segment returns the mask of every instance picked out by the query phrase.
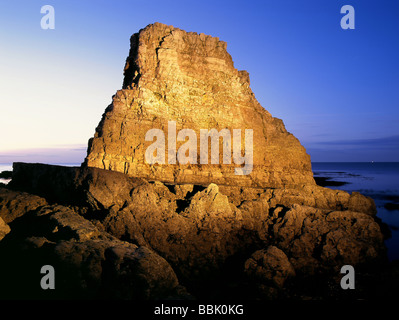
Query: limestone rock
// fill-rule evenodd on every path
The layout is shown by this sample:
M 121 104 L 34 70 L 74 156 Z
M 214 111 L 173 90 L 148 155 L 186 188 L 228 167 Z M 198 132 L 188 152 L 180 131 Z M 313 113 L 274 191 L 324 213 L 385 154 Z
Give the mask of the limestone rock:
M 179 200 L 163 183 L 147 184 L 139 185 L 131 193 L 131 204 L 118 211 L 111 211 L 101 222 L 107 231 L 119 238 L 127 239 L 132 242 L 151 247 L 168 260 L 179 272 L 185 279 L 195 279 L 218 270 L 228 256 L 248 245 L 241 242 L 238 234 L 243 233 L 242 226 L 243 219 L 239 210 L 230 202 L 226 196 L 220 193 L 217 186 L 213 184 L 191 196 Z
M 10 227 L 6 224 L 2 218 L 0 216 L 0 240 L 1 240 L 11 231 Z
M 249 85 L 249 76 L 247 72 L 235 70 L 233 60 L 226 50 L 226 43 L 215 37 L 185 31 L 155 22 L 131 36 L 131 45 L 124 72 L 123 88 L 116 93 L 111 104 L 105 111 L 94 136 L 90 141 L 85 164 L 90 167 L 94 167 L 122 172 L 130 176 L 178 184 L 208 184 L 268 187 L 279 187 L 306 184 L 315 184 L 309 156 L 296 138 L 286 130 L 282 121 L 271 116 L 257 101 Z M 169 144 L 168 121 L 176 121 L 176 130 L 191 129 L 196 133 L 197 157 L 205 150 L 200 150 L 200 129 L 231 130 L 240 129 L 244 140 L 244 129 L 253 129 L 253 171 L 248 175 L 236 175 L 234 169 L 239 166 L 232 160 L 231 164 L 223 163 L 223 148 L 220 142 L 219 156 L 219 164 L 200 164 L 196 163 L 184 164 L 171 164 L 168 158 L 173 159 L 173 153 L 166 151 L 166 164 L 147 164 L 144 154 L 153 141 L 145 141 L 146 132 L 151 129 L 161 129 L 165 134 L 166 149 Z M 184 143 L 177 141 L 176 150 Z M 231 158 L 231 152 L 226 151 L 227 155 Z M 242 140 L 241 151 L 245 149 Z
M 23 192 L 18 192 L 3 188 L 0 188 L 0 216 L 6 223 L 10 223 L 10 222 L 28 212 L 36 209 L 47 204 L 47 201 L 39 196 Z
M 254 200 L 260 198 L 265 198 L 269 203 L 270 207 L 274 207 L 278 205 L 289 207 L 295 204 L 322 209 L 342 211 L 340 210 L 347 210 L 364 213 L 374 217 L 376 214 L 376 209 L 374 200 L 359 193 L 355 192 L 351 194 L 341 190 L 330 190 L 332 189 L 311 185 L 304 185 L 299 188 L 278 188 L 274 189 L 248 188 L 243 188 L 235 186 L 219 186 L 220 190 L 237 206 L 248 200 Z
M 255 283 L 255 286 L 261 297 L 268 299 L 274 299 L 278 298 L 284 288 L 286 280 L 295 276 L 295 271 L 288 258 L 282 250 L 274 246 L 270 246 L 265 249 L 258 250 L 252 254 L 250 258 L 245 262 L 244 269 L 245 274 L 251 281 Z
M 386 248 L 374 201 L 360 194 L 328 189 L 316 185 L 312 174 L 310 158 L 297 139 L 285 129 L 282 121 L 273 117 L 255 99 L 247 72 L 236 70 L 224 42 L 214 37 L 188 32 L 155 22 L 132 36 L 130 51 L 126 61 L 123 85 L 106 109 L 93 137 L 89 142 L 87 157 L 81 167 L 68 167 L 39 164 L 14 163 L 12 178 L 6 189 L 0 189 L 0 238 L 1 274 L 17 274 L 22 288 L 26 279 L 36 289 L 37 283 L 32 272 L 44 264 L 54 264 L 62 277 L 60 293 L 68 298 L 75 292 L 83 298 L 154 299 L 189 296 L 185 290 L 199 297 L 233 297 L 276 298 L 282 293 L 296 295 L 285 290 L 286 283 L 307 283 L 323 275 L 328 280 L 339 275 L 340 266 L 348 264 L 369 270 L 386 262 Z M 231 132 L 239 128 L 242 133 L 240 145 L 244 151 L 244 129 L 253 129 L 253 171 L 247 175 L 236 175 L 235 168 L 242 166 L 234 162 L 225 165 L 223 155 L 232 158 L 232 151 L 222 149 L 226 145 L 219 140 L 219 164 L 197 164 L 205 152 L 211 153 L 211 144 L 203 150 L 198 140 L 201 129 Z M 184 164 L 172 162 L 176 155 L 171 138 L 181 129 L 192 129 L 197 139 L 197 163 Z M 165 135 L 165 147 L 173 146 L 165 154 L 165 163 L 150 164 L 145 162 L 145 152 L 154 141 L 146 141 L 146 133 L 152 129 L 160 129 Z M 23 293 L 30 297 L 47 293 L 34 291 Z M 177 139 L 176 151 L 185 143 L 183 139 Z M 167 133 L 176 124 L 176 132 Z M 252 291 L 258 289 L 260 296 Z
M 289 260 L 282 250 L 274 246 L 269 246 L 268 248 L 256 251 L 251 256 L 245 263 L 245 270 L 248 275 L 253 278 L 259 281 L 263 282 L 270 283 L 275 286 L 279 287 L 283 287 L 284 283 L 287 279 L 287 278 L 295 276 L 295 271 Z
M 168 297 L 171 293 L 171 288 L 176 289 L 179 283 L 174 272 L 166 260 L 162 258 L 146 247 L 138 247 L 125 243 L 123 247 L 121 244 L 114 246 L 109 246 L 104 253 L 105 255 L 105 261 L 104 268 L 105 270 L 106 286 L 111 289 L 106 293 L 114 298 L 135 299 L 153 299 L 159 297 Z
M 72 188 L 76 171 L 76 167 L 69 167 L 36 163 L 28 164 L 13 162 L 13 178 L 7 186 L 7 188 L 41 196 L 45 195 L 47 202 L 65 202 L 70 201 L 71 198 L 78 198 L 76 194 L 71 194 L 65 191 Z
M 88 291 L 94 297 L 118 299 L 137 299 L 144 300 L 172 296 L 178 284 L 177 277 L 168 263 L 157 254 L 145 247 L 141 247 L 114 239 L 103 239 L 99 238 L 80 242 L 71 240 L 58 243 L 54 249 L 54 253 L 57 269 L 64 277 L 60 286 L 63 286 L 65 291 L 71 292 L 77 288 L 79 292 Z
M 99 229 L 92 223 L 76 213 L 70 208 L 59 205 L 46 205 L 34 211 L 25 212 L 11 223 L 12 229 L 9 236 L 0 242 L 0 254 L 2 262 L 0 269 L 1 274 L 11 274 L 16 276 L 3 280 L 0 292 L 0 297 L 6 298 L 61 298 L 74 299 L 78 298 L 89 299 L 103 298 L 122 299 L 142 299 L 177 298 L 182 294 L 188 295 L 180 285 L 174 272 L 168 262 L 150 249 L 122 241 Z M 43 265 L 52 265 L 56 272 L 56 291 L 50 293 L 40 288 L 37 283 L 37 273 Z M 0 235 L 5 228 L 0 217 Z
M 48 202 L 52 203 L 65 204 L 77 206 L 88 206 L 95 210 L 103 210 L 111 207 L 118 208 L 123 206 L 130 197 L 129 192 L 136 186 L 146 182 L 142 179 L 134 178 L 130 178 L 122 173 L 103 170 L 97 168 L 75 167 L 66 167 L 54 165 L 23 163 L 13 163 L 13 180 L 8 184 L 8 188 L 26 192 L 25 196 L 29 196 L 29 201 L 24 202 L 21 195 L 13 198 L 12 190 L 0 189 L 0 208 L 0 215 L 2 206 L 8 208 L 13 205 L 5 202 L 7 200 L 6 193 L 14 202 L 20 199 L 25 203 L 29 203 L 34 208 L 47 203 L 44 199 L 35 198 L 32 194 L 44 197 Z M 17 213 L 19 208 L 11 210 Z
M 313 276 L 322 272 L 339 274 L 337 267 L 343 264 L 365 265 L 384 260 L 386 255 L 380 223 L 374 216 L 375 207 L 370 199 L 358 194 L 351 195 L 345 192 L 307 185 L 300 189 L 290 188 L 253 188 L 249 187 L 187 184 L 179 185 L 154 182 L 103 169 L 81 167 L 72 169 L 56 166 L 16 163 L 11 186 L 16 190 L 3 190 L 2 216 L 12 216 L 11 211 L 19 207 L 18 219 L 10 221 L 11 233 L 0 242 L 0 251 L 11 242 L 23 243 L 39 256 L 53 257 L 61 270 L 75 270 L 69 282 L 73 288 L 80 285 L 92 296 L 99 293 L 117 296 L 127 295 L 132 298 L 142 295 L 149 298 L 163 292 L 168 295 L 179 295 L 179 285 L 173 288 L 174 276 L 169 270 L 164 274 L 156 272 L 159 279 L 144 277 L 149 282 L 137 291 L 129 291 L 121 285 L 117 287 L 111 283 L 130 283 L 119 272 L 123 273 L 124 258 L 140 265 L 138 260 L 129 260 L 136 250 L 145 247 L 155 252 L 170 265 L 179 277 L 179 282 L 188 287 L 190 293 L 207 296 L 209 287 L 217 297 L 219 290 L 224 290 L 220 295 L 233 294 L 244 294 L 240 288 L 240 277 L 225 279 L 234 271 L 235 276 L 243 272 L 248 275 L 254 273 L 248 269 L 244 272 L 242 267 L 255 251 L 274 246 L 282 251 L 295 270 L 296 277 Z M 284 288 L 266 281 L 259 285 L 253 283 L 261 297 L 276 299 Z M 156 270 L 158 256 L 152 256 L 155 264 L 147 270 Z M 23 192 L 30 190 L 45 198 L 40 198 Z M 151 285 L 152 281 L 160 281 L 160 289 Z M 32 207 L 28 205 L 31 198 L 39 201 Z M 263 271 L 265 267 L 258 259 L 256 263 Z M 126 248 L 126 252 L 117 258 L 114 251 L 122 253 Z M 28 171 L 30 180 L 24 179 Z M 132 281 L 138 278 L 132 274 Z M 19 204 L 12 207 L 8 203 Z M 226 287 L 226 282 L 234 288 Z M 60 177 L 60 182 L 53 176 Z M 13 198 L 21 200 L 12 202 Z
M 383 258 L 385 249 L 383 236 L 380 227 L 374 219 L 367 214 L 349 211 L 330 211 L 312 208 L 294 204 L 287 212 L 278 215 L 272 223 L 274 243 L 284 250 L 296 270 L 300 271 L 306 274 L 313 274 L 316 270 L 332 268 L 333 269 L 346 264 L 353 265 L 365 265 L 379 256 Z
M 99 237 L 101 233 L 91 222 L 85 219 L 72 210 L 66 207 L 58 205 L 54 205 L 50 206 L 45 206 L 35 213 L 37 220 L 46 220 L 46 223 L 41 223 L 41 231 L 44 233 L 50 235 L 47 237 L 51 240 L 57 240 L 66 239 L 64 240 L 74 239 L 81 242 Z
M 365 264 L 369 261 L 381 261 L 385 256 L 385 249 L 380 225 L 374 216 L 375 207 L 373 201 L 359 194 L 351 195 L 342 191 L 307 185 L 300 188 L 283 188 L 268 189 L 210 184 L 206 187 L 192 184 L 177 185 L 131 177 L 121 173 L 97 168 L 75 168 L 74 174 L 70 176 L 71 181 L 58 181 L 53 178 L 55 167 L 46 169 L 41 165 L 19 163 L 15 167 L 13 187 L 31 190 L 35 185 L 41 196 L 46 197 L 45 189 L 50 188 L 49 196 L 54 202 L 72 205 L 73 210 L 67 210 L 62 206 L 42 206 L 33 212 L 44 218 L 47 211 L 52 212 L 50 222 L 41 223 L 48 234 L 55 229 L 59 231 L 47 237 L 47 241 L 56 241 L 55 236 L 65 235 L 63 239 L 86 240 L 100 231 L 136 245 L 151 248 L 168 261 L 184 283 L 192 285 L 196 282 L 205 285 L 204 279 L 214 282 L 222 275 L 230 260 L 240 256 L 247 260 L 256 247 L 259 251 L 272 245 L 282 249 L 297 273 L 311 275 L 344 264 Z M 23 179 L 27 170 L 32 176 L 31 184 Z M 55 183 L 60 188 L 56 192 L 50 187 Z M 72 211 L 81 212 L 82 218 Z M 70 221 L 67 228 L 64 221 Z M 32 178 L 37 170 L 37 178 Z M 55 168 L 63 172 L 62 167 Z M 61 172 L 57 175 L 64 177 Z

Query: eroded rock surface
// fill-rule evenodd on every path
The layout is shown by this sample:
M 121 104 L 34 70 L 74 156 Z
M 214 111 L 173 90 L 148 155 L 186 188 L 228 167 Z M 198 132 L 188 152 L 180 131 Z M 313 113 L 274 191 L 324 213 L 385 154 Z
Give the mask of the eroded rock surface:
M 6 224 L 2 218 L 0 218 L 0 240 L 2 240 L 5 236 L 6 235 L 11 231 L 10 227 Z
M 273 117 L 257 101 L 249 85 L 248 72 L 235 69 L 233 61 L 226 49 L 227 44 L 215 37 L 181 30 L 172 26 L 156 23 L 146 27 L 131 37 L 131 47 L 125 66 L 123 88 L 116 93 L 111 104 L 106 110 L 93 138 L 90 142 L 86 162 L 87 166 L 123 172 L 131 176 L 172 183 L 210 184 L 270 187 L 278 187 L 303 184 L 314 184 L 309 156 L 296 138 L 286 130 L 282 121 Z M 220 142 L 220 164 L 200 164 L 200 129 L 214 129 L 219 132 L 223 129 L 228 129 L 233 136 L 233 129 L 240 129 L 243 138 L 245 129 L 253 129 L 253 171 L 248 175 L 236 175 L 234 169 L 240 166 L 233 163 L 229 165 L 223 163 L 223 148 Z M 145 140 L 147 131 L 154 128 L 163 130 L 167 149 L 169 144 L 168 129 L 168 121 L 176 121 L 176 131 L 183 129 L 193 129 L 197 137 L 197 164 L 169 164 L 169 154 L 167 150 L 166 164 L 149 165 L 145 160 L 145 151 L 153 143 Z M 176 150 L 184 143 L 177 141 Z M 240 150 L 245 150 L 243 141 Z M 212 150 L 209 143 L 209 155 Z
M 257 288 L 264 297 L 268 298 L 274 298 L 278 296 L 279 290 L 283 288 L 286 281 L 288 279 L 295 276 L 295 270 L 288 258 L 282 250 L 274 246 L 270 246 L 265 249 L 258 250 L 252 254 L 250 258 L 246 261 L 244 266 L 246 275 L 257 284 Z
M 315 186 L 305 186 L 301 189 L 278 189 L 246 188 L 236 186 L 200 185 L 189 184 L 177 185 L 131 177 L 121 173 L 95 168 L 72 168 L 19 163 L 15 164 L 14 179 L 10 186 L 21 191 L 3 190 L 0 205 L 1 217 L 7 219 L 5 208 L 11 212 L 14 208 L 7 203 L 13 203 L 16 208 L 21 207 L 18 201 L 10 202 L 10 198 L 30 197 L 24 191 L 36 189 L 39 196 L 30 195 L 37 203 L 35 208 L 28 207 L 25 216 L 22 211 L 10 224 L 12 230 L 4 239 L 18 237 L 45 247 L 52 246 L 51 256 L 55 256 L 72 270 L 90 268 L 74 281 L 83 277 L 89 289 L 98 292 L 110 275 L 116 281 L 128 282 L 117 276 L 120 257 L 107 261 L 107 252 L 114 258 L 114 247 L 125 248 L 127 260 L 135 256 L 134 252 L 140 248 L 147 248 L 166 261 L 166 265 L 172 268 L 175 275 L 169 277 L 157 272 L 161 279 L 167 277 L 167 288 L 187 298 L 185 291 L 180 289 L 182 284 L 195 297 L 246 296 L 257 298 L 255 292 L 264 298 L 277 298 L 285 295 L 285 277 L 292 283 L 303 277 L 330 275 L 335 287 L 339 287 L 337 276 L 342 265 L 349 264 L 363 268 L 369 265 L 380 266 L 386 264 L 386 252 L 380 221 L 375 216 L 375 207 L 372 200 L 359 194 L 351 194 Z M 105 287 L 116 296 L 152 298 L 156 296 L 142 291 L 138 293 L 126 291 L 124 287 L 119 291 L 113 285 Z M 284 273 L 273 280 L 266 277 L 273 269 L 274 257 L 281 268 L 289 264 L 294 269 L 295 277 L 292 272 Z M 54 181 L 54 170 L 73 172 L 69 181 Z M 265 275 L 260 287 L 257 281 L 256 270 L 247 264 L 252 258 L 261 269 L 260 273 Z M 39 231 L 23 233 L 25 224 L 35 226 Z M 31 173 L 33 180 L 30 185 L 24 177 L 27 171 Z M 50 188 L 55 182 L 58 186 L 57 190 Z M 175 276 L 180 284 L 173 286 Z M 259 259 L 260 252 L 268 258 Z M 37 170 L 38 180 L 33 179 Z M 47 196 L 45 191 L 51 189 Z
M 79 298 L 84 299 L 139 299 L 184 298 L 189 297 L 184 288 L 180 286 L 177 277 L 167 261 L 150 249 L 120 240 L 96 227 L 93 223 L 79 215 L 72 208 L 54 204 L 41 206 L 34 209 L 28 206 L 25 212 L 20 211 L 20 202 L 15 202 L 7 206 L 11 213 L 15 207 L 20 215 L 10 223 L 12 231 L 0 242 L 0 251 L 1 261 L 0 272 L 9 275 L 3 279 L 0 291 L 0 297 L 10 299 L 28 298 L 73 299 Z M 51 265 L 56 271 L 56 290 L 45 291 L 40 288 L 41 268 L 45 265 Z M 0 205 L 5 205 L 8 197 L 13 196 L 18 198 L 27 196 L 23 193 L 0 189 L 6 200 L 0 201 Z M 4 228 L 0 223 L 0 235 Z M 7 215 L 3 209 L 3 216 Z M 43 203 L 47 202 L 41 198 Z
M 0 297 L 156 299 L 229 298 L 268 299 L 285 298 L 378 297 L 388 282 L 393 289 L 395 282 L 380 274 L 388 268 L 382 223 L 376 216 L 376 208 L 373 200 L 360 194 L 328 189 L 315 185 L 308 155 L 297 139 L 285 129 L 282 121 L 271 116 L 256 100 L 249 86 L 248 72 L 236 70 L 223 42 L 216 38 L 156 23 L 148 26 L 132 36 L 130 52 L 126 62 L 123 85 L 104 114 L 89 145 L 87 157 L 81 167 L 68 167 L 38 164 L 14 163 L 12 180 L 6 188 L 0 188 L 0 273 L 10 275 L 0 289 Z M 199 135 L 200 129 L 253 129 L 253 171 L 248 175 L 235 175 L 236 164 L 147 164 L 144 158 L 145 150 L 153 141 L 145 141 L 146 131 L 156 128 L 164 130 L 168 144 L 168 124 L 171 120 L 175 122 L 177 131 L 184 128 L 193 129 Z M 57 295 L 39 289 L 40 276 L 39 271 L 42 265 L 53 265 L 57 271 Z M 357 291 L 344 293 L 340 286 L 340 267 L 347 263 L 356 268 Z M 395 268 L 388 267 L 390 275 L 395 274 Z M 176 149 L 184 142 L 179 140 Z

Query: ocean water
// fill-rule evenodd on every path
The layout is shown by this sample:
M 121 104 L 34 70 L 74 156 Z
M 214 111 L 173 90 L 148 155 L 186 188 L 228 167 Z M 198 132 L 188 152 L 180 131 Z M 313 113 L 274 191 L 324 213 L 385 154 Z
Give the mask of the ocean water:
M 343 190 L 349 192 L 357 191 L 374 199 L 377 209 L 377 216 L 389 227 L 392 237 L 385 242 L 388 249 L 388 256 L 390 260 L 399 260 L 399 210 L 389 210 L 384 206 L 388 203 L 395 204 L 399 204 L 399 162 L 365 162 L 357 163 L 355 162 L 341 163 L 313 162 L 312 167 L 315 177 L 326 177 L 334 181 L 345 182 L 346 184 L 339 186 L 332 186 L 328 188 Z

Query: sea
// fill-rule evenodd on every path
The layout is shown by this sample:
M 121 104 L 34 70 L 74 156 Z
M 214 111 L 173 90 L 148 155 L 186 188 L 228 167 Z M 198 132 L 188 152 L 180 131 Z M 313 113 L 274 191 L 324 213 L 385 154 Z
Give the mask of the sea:
M 399 162 L 312 162 L 312 168 L 315 178 L 319 177 L 325 178 L 327 182 L 333 182 L 331 186 L 325 186 L 333 189 L 337 189 L 346 191 L 350 193 L 356 191 L 361 193 L 374 199 L 377 209 L 377 215 L 390 229 L 391 237 L 385 241 L 388 251 L 388 258 L 391 260 L 399 260 L 399 166 Z M 12 164 L 8 163 L 0 163 L 0 171 L 12 171 Z M 59 165 L 70 166 L 80 166 L 80 163 L 55 163 Z M 0 182 L 7 183 L 10 180 L 0 179 Z

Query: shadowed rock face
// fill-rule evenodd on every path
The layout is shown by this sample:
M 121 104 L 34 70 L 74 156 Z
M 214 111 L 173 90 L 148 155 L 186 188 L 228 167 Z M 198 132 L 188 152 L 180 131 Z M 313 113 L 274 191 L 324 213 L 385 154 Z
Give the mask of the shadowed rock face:
M 2 249 L 25 244 L 36 257 L 40 252 L 56 264 L 68 281 L 65 285 L 91 297 L 159 298 L 167 296 L 188 297 L 178 284 L 184 285 L 195 297 L 249 297 L 279 298 L 287 281 L 295 281 L 321 274 L 338 276 L 341 265 L 349 264 L 356 267 L 375 266 L 385 261 L 386 253 L 379 221 L 375 219 L 374 201 L 357 193 L 350 194 L 317 186 L 307 186 L 301 189 L 277 189 L 230 186 L 180 184 L 166 184 L 128 176 L 122 173 L 102 169 L 85 167 L 75 168 L 37 164 L 14 163 L 13 181 L 8 186 L 18 191 L 0 189 L 0 217 L 4 222 L 5 238 L 0 243 L 0 255 L 5 256 Z M 122 259 L 128 259 L 134 265 L 143 265 L 142 272 L 133 268 L 125 277 L 118 275 L 119 265 L 130 263 Z M 129 284 L 141 283 L 139 292 L 129 288 Z M 152 250 L 148 263 L 144 260 L 149 253 L 145 248 Z M 79 288 L 78 283 L 85 283 L 86 289 Z M 164 271 L 157 269 L 161 260 Z M 116 249 L 120 257 L 113 257 Z M 339 281 L 332 286 L 339 289 Z M 136 252 L 147 252 L 143 257 Z M 153 277 L 151 270 L 158 270 Z M 17 253 L 19 249 L 7 249 Z M 326 284 L 319 280 L 319 286 Z
M 131 37 L 131 48 L 125 65 L 123 87 L 113 98 L 112 104 L 107 108 L 96 130 L 95 136 L 90 140 L 86 162 L 88 166 L 123 172 L 131 176 L 172 183 L 209 184 L 234 185 L 260 187 L 279 187 L 306 184 L 315 184 L 311 168 L 310 158 L 297 139 L 286 130 L 282 121 L 271 116 L 257 101 L 249 85 L 248 73 L 234 68 L 233 60 L 226 50 L 226 43 L 215 37 L 185 31 L 158 23 L 146 27 Z M 214 129 L 218 130 L 227 129 L 232 133 L 234 129 L 240 129 L 243 138 L 245 129 L 253 129 L 253 171 L 248 175 L 236 175 L 233 169 L 241 166 L 236 164 L 223 164 L 223 149 L 220 141 L 220 164 L 199 164 L 200 158 L 200 129 Z M 175 121 L 177 133 L 182 129 L 193 129 L 197 136 L 197 164 L 169 164 L 168 154 L 166 158 L 166 164 L 149 165 L 145 160 L 145 151 L 153 142 L 145 140 L 146 131 L 154 128 L 161 129 L 165 134 L 166 149 L 168 145 L 168 121 Z M 185 142 L 177 141 L 176 150 Z M 245 149 L 243 140 L 241 150 Z
M 0 298 L 13 299 L 92 299 L 96 298 L 107 299 L 142 299 L 177 298 L 189 297 L 183 287 L 179 286 L 178 280 L 173 270 L 166 260 L 147 247 L 139 246 L 119 239 L 104 231 L 101 226 L 80 215 L 89 211 L 101 213 L 95 198 L 100 198 L 105 200 L 106 196 L 101 189 L 96 189 L 96 197 L 84 188 L 90 185 L 103 185 L 107 179 L 106 189 L 115 184 L 106 174 L 99 180 L 94 169 L 91 173 L 82 172 L 77 168 L 68 168 L 56 166 L 32 165 L 25 168 L 30 168 L 36 178 L 29 177 L 30 184 L 26 182 L 18 188 L 28 190 L 34 185 L 37 189 L 36 193 L 48 198 L 46 200 L 36 195 L 0 188 L 0 254 L 1 258 L 0 273 L 9 275 L 2 280 L 0 291 Z M 56 291 L 44 291 L 39 285 L 39 271 L 43 265 L 51 265 L 56 271 Z M 18 168 L 13 186 L 18 186 Z M 62 180 L 53 180 L 55 171 Z M 52 186 L 58 185 L 57 189 L 46 193 L 45 190 L 52 190 Z M 60 205 L 54 202 L 69 204 L 68 206 Z M 21 173 L 26 172 L 20 164 Z M 118 189 L 113 188 L 113 193 L 118 193 Z M 76 172 L 74 179 L 70 172 Z M 102 207 L 108 205 L 102 201 Z M 80 206 L 75 206 L 78 199 Z

